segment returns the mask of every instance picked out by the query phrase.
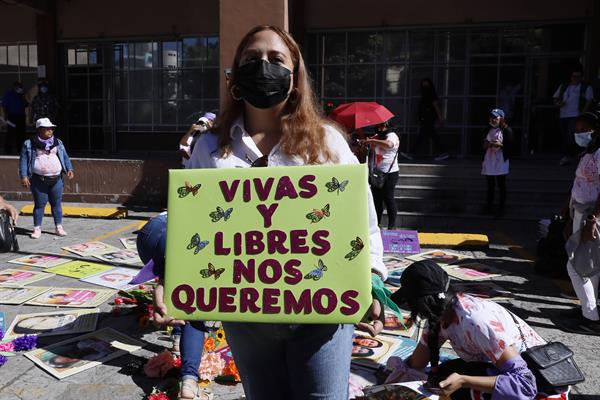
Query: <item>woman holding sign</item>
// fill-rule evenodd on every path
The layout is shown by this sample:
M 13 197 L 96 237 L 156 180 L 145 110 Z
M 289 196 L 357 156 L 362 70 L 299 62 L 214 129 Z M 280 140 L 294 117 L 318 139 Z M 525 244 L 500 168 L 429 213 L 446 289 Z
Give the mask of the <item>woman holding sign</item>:
M 220 168 L 333 164 L 358 164 L 343 134 L 320 115 L 311 87 L 308 75 L 299 47 L 289 34 L 277 27 L 258 26 L 245 35 L 237 49 L 233 63 L 229 91 L 219 120 L 213 132 L 202 136 L 195 147 L 190 162 L 192 168 Z M 348 383 L 354 326 L 348 324 L 294 325 L 282 324 L 232 323 L 224 323 L 228 340 L 241 375 L 247 399 L 348 399 Z M 382 261 L 382 244 L 372 199 L 369 194 L 369 209 L 371 265 L 379 283 L 388 274 Z M 382 329 L 381 306 L 376 301 L 372 311 L 378 321 L 360 326 L 374 335 Z M 164 305 L 160 286 L 157 291 L 157 321 L 171 322 Z

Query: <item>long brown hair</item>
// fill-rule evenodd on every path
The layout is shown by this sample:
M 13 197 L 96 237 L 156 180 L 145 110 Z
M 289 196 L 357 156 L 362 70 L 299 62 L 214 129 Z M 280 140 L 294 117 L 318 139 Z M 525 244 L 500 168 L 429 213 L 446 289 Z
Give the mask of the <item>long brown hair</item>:
M 281 123 L 282 135 L 280 141 L 280 150 L 285 154 L 291 156 L 299 156 L 308 164 L 316 164 L 328 161 L 337 161 L 336 157 L 327 146 L 324 125 L 332 123 L 325 120 L 318 108 L 309 78 L 299 46 L 289 33 L 275 26 L 261 25 L 250 30 L 241 40 L 236 51 L 231 70 L 230 86 L 234 87 L 236 80 L 236 72 L 239 66 L 242 53 L 256 33 L 268 30 L 275 32 L 283 41 L 289 49 L 294 66 L 294 87 L 286 102 Z M 214 131 L 219 134 L 219 146 L 224 156 L 231 153 L 232 140 L 230 134 L 230 130 L 233 123 L 243 112 L 243 100 L 235 100 L 229 89 Z

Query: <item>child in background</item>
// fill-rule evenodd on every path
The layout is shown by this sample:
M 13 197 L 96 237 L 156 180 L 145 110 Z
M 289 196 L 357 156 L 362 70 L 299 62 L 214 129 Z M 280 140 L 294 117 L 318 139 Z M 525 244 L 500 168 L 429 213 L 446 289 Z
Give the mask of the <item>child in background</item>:
M 74 174 L 72 165 L 63 143 L 59 139 L 54 137 L 54 130 L 56 126 L 47 118 L 41 118 L 36 121 L 37 133 L 23 143 L 20 159 L 19 170 L 22 187 L 30 188 L 34 199 L 34 209 L 33 214 L 34 228 L 30 238 L 35 239 L 40 238 L 42 221 L 46 204 L 50 202 L 55 225 L 55 233 L 60 236 L 67 236 L 62 224 L 62 197 L 64 185 L 62 174 L 66 174 L 69 179 L 73 179 Z
M 486 214 L 492 214 L 495 194 L 495 186 L 498 186 L 500 193 L 499 206 L 496 212 L 496 217 L 501 217 L 504 215 L 506 199 L 506 177 L 509 172 L 509 160 L 512 153 L 512 142 L 513 132 L 506 122 L 504 110 L 499 109 L 493 109 L 490 114 L 489 123 L 491 127 L 484 140 L 483 148 L 486 150 L 482 165 L 482 175 L 486 176 L 487 182 L 487 203 L 483 213 Z

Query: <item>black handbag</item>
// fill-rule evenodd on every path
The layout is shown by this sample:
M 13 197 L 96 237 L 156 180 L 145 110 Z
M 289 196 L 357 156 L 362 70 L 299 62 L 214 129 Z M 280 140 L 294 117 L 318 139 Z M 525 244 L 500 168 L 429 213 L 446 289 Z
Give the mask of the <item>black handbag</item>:
M 386 174 L 382 171 L 381 171 L 376 168 L 374 163 L 375 162 L 371 163 L 371 167 L 369 173 L 368 181 L 370 186 L 375 189 L 382 189 L 385 184 L 386 175 L 389 174 L 396 160 L 399 150 L 399 145 L 393 160 Z
M 568 386 L 582 382 L 586 379 L 573 359 L 574 352 L 561 342 L 549 342 L 546 344 L 528 348 L 520 325 L 513 314 L 509 311 L 518 329 L 526 349 L 521 355 L 536 378 L 538 391 L 542 393 L 547 393 L 556 391 L 560 391 Z
M 0 210 L 0 252 L 18 251 L 19 247 L 17 239 L 11 217 L 7 210 Z

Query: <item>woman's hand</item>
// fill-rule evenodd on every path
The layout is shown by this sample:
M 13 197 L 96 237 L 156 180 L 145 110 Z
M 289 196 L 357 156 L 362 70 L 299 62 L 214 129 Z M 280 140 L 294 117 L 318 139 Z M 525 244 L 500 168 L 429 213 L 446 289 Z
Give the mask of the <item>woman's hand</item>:
M 9 214 L 15 225 L 16 225 L 19 213 L 18 212 L 15 207 L 5 202 L 3 202 L 0 198 L 0 209 L 2 209 L 6 210 Z
M 463 376 L 456 373 L 453 373 L 445 379 L 439 383 L 440 389 L 440 394 L 447 396 L 449 396 L 456 391 L 462 388 L 465 382 L 465 380 Z
M 374 299 L 370 311 L 370 318 L 371 322 L 361 322 L 356 325 L 356 328 L 361 331 L 368 333 L 373 337 L 377 335 L 382 331 L 384 326 L 382 308 L 381 304 L 378 299 Z
M 587 220 L 581 234 L 581 242 L 583 243 L 594 240 L 598 237 L 598 232 L 597 225 L 595 221 Z
M 73 170 L 71 170 L 67 172 L 67 177 L 70 181 L 71 180 L 74 178 L 74 174 Z
M 153 316 L 155 324 L 162 325 L 176 326 L 180 326 L 185 325 L 185 321 L 181 320 L 177 320 L 167 315 L 167 308 L 164 302 L 164 287 L 162 283 L 158 283 L 156 287 L 154 292 L 154 296 L 153 300 L 154 306 Z
M 21 180 L 21 185 L 25 188 L 30 188 L 30 181 L 28 177 L 22 177 Z

